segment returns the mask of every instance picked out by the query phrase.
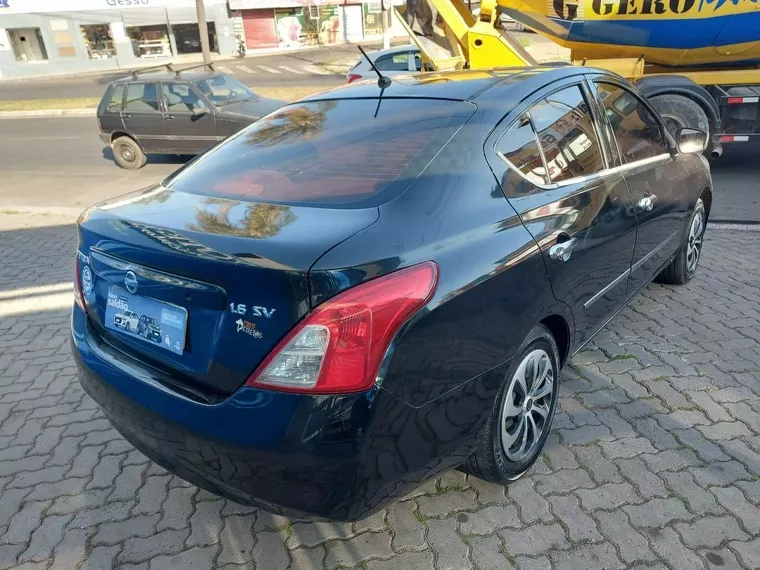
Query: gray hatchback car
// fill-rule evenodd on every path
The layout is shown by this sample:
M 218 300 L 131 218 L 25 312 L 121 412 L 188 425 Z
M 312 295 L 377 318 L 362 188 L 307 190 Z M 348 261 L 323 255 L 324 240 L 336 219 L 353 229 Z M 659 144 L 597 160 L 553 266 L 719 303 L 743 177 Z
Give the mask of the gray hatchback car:
M 283 105 L 283 101 L 261 97 L 244 85 L 226 74 L 206 70 L 182 72 L 168 71 L 142 76 L 137 72 L 130 77 L 115 81 L 109 85 L 99 105 L 97 112 L 101 140 L 112 148 L 115 160 L 122 168 L 139 169 L 146 163 L 148 154 L 197 155 L 261 117 Z

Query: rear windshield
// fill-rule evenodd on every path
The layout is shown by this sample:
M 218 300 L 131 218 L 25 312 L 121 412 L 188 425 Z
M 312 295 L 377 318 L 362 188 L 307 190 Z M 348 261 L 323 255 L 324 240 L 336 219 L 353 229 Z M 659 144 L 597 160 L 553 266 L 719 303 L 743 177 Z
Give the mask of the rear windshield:
M 474 105 L 461 102 L 413 99 L 358 99 L 306 102 L 289 105 L 258 121 L 188 166 L 165 184 L 176 190 L 213 197 L 294 204 L 354 205 L 369 200 L 376 203 L 389 199 L 401 192 L 412 182 L 474 111 Z

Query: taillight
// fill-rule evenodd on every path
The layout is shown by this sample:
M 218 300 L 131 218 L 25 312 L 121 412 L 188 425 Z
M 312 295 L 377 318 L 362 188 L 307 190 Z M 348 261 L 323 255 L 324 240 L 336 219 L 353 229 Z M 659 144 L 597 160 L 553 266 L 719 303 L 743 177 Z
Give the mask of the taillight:
M 82 310 L 86 312 L 87 308 L 83 287 L 82 278 L 83 280 L 82 271 L 86 268 L 89 273 L 91 271 L 88 266 L 83 266 L 80 259 L 80 254 L 78 250 L 75 259 L 75 264 L 74 294 L 75 302 L 80 308 Z M 90 279 L 92 279 L 91 272 L 90 274 Z
M 374 384 L 383 358 L 393 338 L 404 323 L 430 300 L 436 288 L 438 277 L 438 266 L 432 262 L 425 262 L 366 282 L 335 296 L 318 307 L 284 338 L 247 381 L 245 385 L 307 393 L 349 393 L 367 390 Z
M 347 81 L 348 83 L 352 83 L 354 81 L 358 80 L 362 78 L 362 76 L 358 74 L 350 74 L 350 72 L 347 76 Z

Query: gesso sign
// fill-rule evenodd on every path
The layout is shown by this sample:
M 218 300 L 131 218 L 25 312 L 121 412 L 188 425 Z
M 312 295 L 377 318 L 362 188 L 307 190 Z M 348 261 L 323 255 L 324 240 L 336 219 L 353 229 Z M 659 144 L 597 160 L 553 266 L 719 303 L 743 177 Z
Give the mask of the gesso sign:
M 751 0 L 742 4 L 736 0 L 727 1 L 703 0 L 591 0 L 586 6 L 587 17 L 592 15 L 588 12 L 589 3 L 594 16 L 623 16 L 632 15 L 663 16 L 667 18 L 671 16 L 686 15 L 693 17 L 702 17 L 716 15 L 725 15 L 752 11 L 756 9 L 758 0 Z
M 106 3 L 111 6 L 147 6 L 151 4 L 151 0 L 106 0 Z

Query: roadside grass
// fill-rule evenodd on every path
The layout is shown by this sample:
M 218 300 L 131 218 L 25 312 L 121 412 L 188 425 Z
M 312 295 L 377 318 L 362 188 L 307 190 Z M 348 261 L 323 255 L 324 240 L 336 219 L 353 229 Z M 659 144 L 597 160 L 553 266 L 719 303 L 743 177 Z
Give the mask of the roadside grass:
M 85 109 L 96 109 L 101 98 L 85 97 L 83 98 L 70 98 L 0 101 L 0 111 L 29 111 Z M 295 101 L 327 89 L 325 86 L 311 86 L 286 87 L 271 87 L 253 88 L 259 96 L 289 101 Z

